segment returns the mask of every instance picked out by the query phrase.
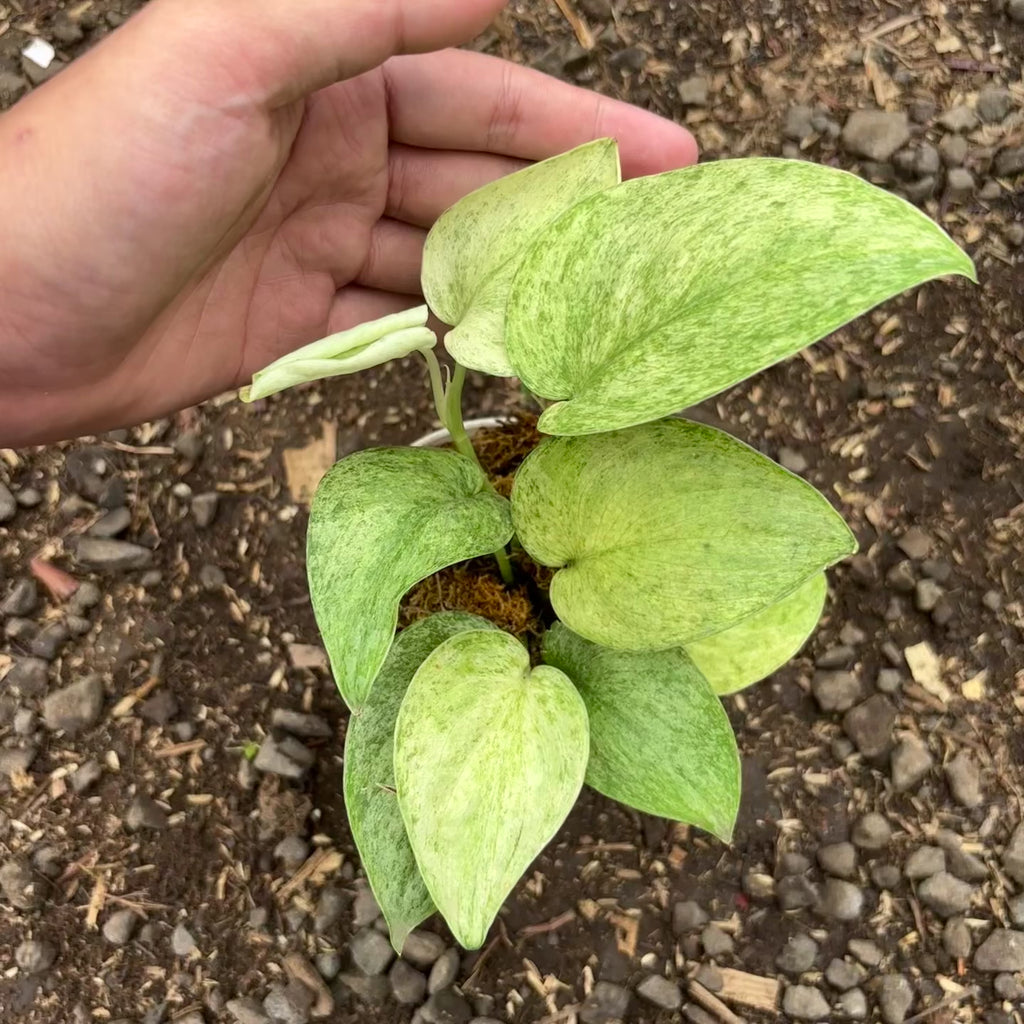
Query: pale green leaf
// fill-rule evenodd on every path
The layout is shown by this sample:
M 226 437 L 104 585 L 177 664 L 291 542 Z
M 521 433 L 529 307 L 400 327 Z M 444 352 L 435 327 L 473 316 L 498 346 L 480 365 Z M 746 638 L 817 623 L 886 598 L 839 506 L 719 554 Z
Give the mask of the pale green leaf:
M 252 402 L 302 383 L 360 371 L 408 355 L 413 352 L 431 349 L 436 345 L 436 335 L 427 325 L 428 306 L 421 306 L 384 317 L 326 337 L 289 353 L 254 374 L 251 385 L 241 388 L 238 396 L 245 402 Z
M 686 651 L 716 692 L 721 695 L 739 691 L 766 677 L 786 663 L 799 651 L 813 631 L 820 618 L 827 593 L 827 583 L 823 573 L 813 577 L 791 594 L 724 631 L 686 645 Z
M 557 669 L 544 665 L 531 670 L 528 651 L 513 637 L 501 632 L 481 631 L 458 634 L 432 651 L 415 674 L 399 713 L 395 739 L 395 767 L 399 805 L 426 887 L 459 943 L 471 950 L 479 947 L 509 891 L 567 817 L 583 783 L 588 754 L 588 731 L 585 707 L 573 684 Z
M 653 420 L 699 402 L 808 345 L 891 296 L 937 276 L 957 273 L 974 279 L 973 263 L 931 219 L 908 203 L 845 172 L 802 161 L 752 158 L 716 162 L 626 182 L 575 205 L 540 235 L 518 268 L 507 307 L 506 341 L 511 362 L 530 392 L 560 402 L 544 411 L 539 428 L 553 434 L 591 434 Z
M 465 196 L 438 219 L 426 239 L 421 280 L 423 293 L 436 316 L 455 327 L 444 339 L 451 356 L 467 367 L 500 376 L 515 376 L 505 348 L 505 308 L 512 279 L 522 257 L 537 234 L 571 205 L 619 182 L 620 174 L 617 146 L 614 140 L 602 139 L 503 177 Z
M 352 709 L 362 705 L 391 645 L 401 598 L 415 583 L 453 563 L 494 551 L 508 542 L 512 533 L 508 502 L 485 487 L 483 472 L 472 461 L 452 451 L 421 448 L 383 448 L 360 451 L 336 463 L 323 479 L 313 500 L 307 540 L 307 567 L 313 607 L 340 693 Z
M 528 456 L 518 472 L 512 497 L 513 519 L 520 542 L 537 563 L 557 568 L 549 596 L 556 613 L 571 629 L 593 642 L 620 649 L 639 650 L 681 646 L 726 629 L 787 596 L 824 568 L 856 550 L 856 541 L 838 513 L 810 485 L 730 436 L 701 424 L 672 419 L 607 434 L 546 439 Z
M 440 643 L 464 631 L 498 628 L 483 618 L 460 612 L 442 612 L 413 624 L 397 636 L 363 709 L 350 717 L 345 744 L 344 773 L 344 793 L 349 823 L 365 873 L 390 930 L 392 944 L 400 953 L 409 932 L 434 912 L 434 905 L 421 878 L 399 809 L 396 795 L 393 757 L 395 724 L 406 690 L 420 664 Z
M 740 800 L 740 760 L 732 727 L 718 697 L 682 648 L 641 652 L 618 651 L 592 644 L 557 622 L 544 638 L 544 660 L 572 678 L 586 705 L 590 731 L 590 755 L 585 782 L 605 795 L 644 812 L 698 826 L 730 842 Z

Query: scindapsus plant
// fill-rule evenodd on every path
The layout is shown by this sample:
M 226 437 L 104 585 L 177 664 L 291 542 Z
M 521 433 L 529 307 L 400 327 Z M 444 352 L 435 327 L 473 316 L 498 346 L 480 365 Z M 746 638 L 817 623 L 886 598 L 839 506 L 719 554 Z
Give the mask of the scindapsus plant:
M 846 173 L 804 162 L 738 158 L 621 183 L 617 145 L 604 139 L 511 175 L 467 196 L 438 219 L 426 242 L 421 283 L 430 310 L 453 328 L 445 338 L 455 371 L 442 374 L 424 306 L 314 343 L 258 373 L 243 398 L 256 399 L 297 383 L 363 368 L 419 350 L 426 359 L 438 416 L 451 435 L 451 448 L 377 448 L 348 455 L 327 472 L 312 505 L 307 548 L 312 601 L 339 691 L 351 710 L 345 753 L 345 794 L 355 843 L 398 950 L 410 930 L 438 909 L 464 947 L 479 948 L 510 889 L 566 818 L 584 783 L 639 810 L 695 825 L 729 841 L 740 798 L 738 749 L 720 698 L 770 675 L 802 646 L 823 612 L 827 568 L 856 550 L 855 538 L 829 502 L 807 483 L 727 434 L 675 415 L 799 350 L 895 294 L 941 275 L 975 276 L 972 262 L 931 220 L 909 204 Z M 521 640 L 468 612 L 442 612 L 395 633 L 401 600 L 414 584 L 454 563 L 494 552 L 508 581 L 512 540 L 536 563 L 554 570 L 549 592 L 552 622 L 536 665 Z M 461 395 L 466 368 L 517 378 L 545 406 L 537 427 L 546 437 L 521 463 L 509 501 L 490 486 L 462 422 Z

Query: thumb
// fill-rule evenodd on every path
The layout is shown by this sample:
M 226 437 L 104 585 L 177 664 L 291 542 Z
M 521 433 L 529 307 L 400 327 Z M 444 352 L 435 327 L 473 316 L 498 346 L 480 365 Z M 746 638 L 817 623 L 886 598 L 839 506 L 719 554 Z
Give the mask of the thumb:
M 224 0 L 212 6 L 203 0 L 193 38 L 195 47 L 209 46 L 214 55 L 232 66 L 232 74 L 249 98 L 272 108 L 286 104 L 326 86 L 371 70 L 395 55 L 433 51 L 465 43 L 484 30 L 505 4 L 505 0 L 308 0 L 300 5 L 284 0 Z M 183 8 L 167 2 L 166 14 L 183 13 Z

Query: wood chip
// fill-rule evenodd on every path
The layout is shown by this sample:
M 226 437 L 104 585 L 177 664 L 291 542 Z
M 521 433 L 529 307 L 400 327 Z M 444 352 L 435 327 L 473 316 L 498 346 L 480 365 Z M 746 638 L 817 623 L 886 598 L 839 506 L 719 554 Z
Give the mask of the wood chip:
M 774 1012 L 777 1006 L 779 993 L 779 981 L 774 978 L 763 977 L 735 969 L 719 968 L 723 983 L 718 995 L 725 1001 L 746 1006 L 767 1012 Z
M 635 956 L 638 938 L 639 924 L 639 918 L 623 913 L 613 913 L 608 916 L 615 929 L 616 943 L 619 952 L 631 958 Z
M 312 1018 L 325 1018 L 331 1016 L 335 1007 L 335 1000 L 320 974 L 306 958 L 298 953 L 292 953 L 285 957 L 283 965 L 288 976 L 307 988 L 316 995 L 316 1000 L 310 1011 Z
M 937 654 L 927 641 L 905 648 L 904 656 L 914 680 L 924 689 L 944 702 L 948 702 L 952 697 L 952 692 L 942 678 L 942 666 Z
M 688 984 L 688 992 L 695 1002 L 714 1015 L 725 1024 L 745 1024 L 744 1020 L 735 1014 L 719 999 L 695 980 L 691 980 Z
M 587 51 L 592 50 L 594 46 L 594 38 L 588 26 L 581 16 L 573 9 L 569 0 L 555 0 L 556 4 L 573 31 L 580 46 Z
M 337 460 L 337 426 L 331 422 L 325 421 L 322 425 L 322 432 L 320 438 L 301 448 L 285 449 L 282 454 L 287 485 L 293 501 L 299 504 L 309 504 L 321 479 Z
M 289 659 L 294 668 L 305 669 L 321 669 L 325 670 L 329 667 L 326 653 L 323 648 L 318 645 L 295 643 L 291 643 L 288 648 Z

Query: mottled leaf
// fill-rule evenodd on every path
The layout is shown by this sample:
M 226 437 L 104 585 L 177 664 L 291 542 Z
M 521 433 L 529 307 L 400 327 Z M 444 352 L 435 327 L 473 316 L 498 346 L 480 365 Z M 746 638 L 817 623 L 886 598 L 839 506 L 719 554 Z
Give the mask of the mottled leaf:
M 683 649 L 636 652 L 618 651 L 592 644 L 557 622 L 544 639 L 544 660 L 571 677 L 586 704 L 590 730 L 590 755 L 585 782 L 605 795 L 644 812 L 698 826 L 729 842 L 731 838 L 740 800 L 740 761 L 734 734 L 719 698 Z
M 528 651 L 512 636 L 498 631 L 465 632 L 443 643 L 428 656 L 414 676 L 399 713 L 395 741 L 395 767 L 399 805 L 426 887 L 460 944 L 469 949 L 479 948 L 509 891 L 566 818 L 583 783 L 588 753 L 587 717 L 583 702 L 570 680 L 554 667 L 540 666 L 531 671 Z
M 427 237 L 423 257 L 422 290 L 432 310 L 441 319 L 455 327 L 445 338 L 446 349 L 464 366 L 501 376 L 515 376 L 505 348 L 505 308 L 512 278 L 525 251 L 541 229 L 575 203 L 620 181 L 617 145 L 612 139 L 602 139 L 503 177 L 465 196 L 438 219 Z
M 808 484 L 730 436 L 701 424 L 672 419 L 607 434 L 547 439 L 528 456 L 518 472 L 512 497 L 513 519 L 522 546 L 542 565 L 558 568 L 549 592 L 555 612 L 574 632 L 604 646 L 636 651 L 681 646 L 724 630 L 789 595 L 813 575 L 857 549 L 853 535 L 829 503 Z
M 539 428 L 553 434 L 588 434 L 653 420 L 701 401 L 819 339 L 889 297 L 937 276 L 957 273 L 974 279 L 973 263 L 935 223 L 909 203 L 850 174 L 809 162 L 753 158 L 716 162 L 626 182 L 573 206 L 538 237 L 517 271 L 507 307 L 506 341 L 511 363 L 532 393 L 561 401 L 544 411 Z
M 792 658 L 809 638 L 820 618 L 827 593 L 827 583 L 823 573 L 813 577 L 791 594 L 724 631 L 687 645 L 686 651 L 716 692 L 721 695 L 736 692 L 765 678 Z
M 399 809 L 396 795 L 393 757 L 395 724 L 406 690 L 420 664 L 440 643 L 464 631 L 498 628 L 483 618 L 460 612 L 443 612 L 412 624 L 397 636 L 363 709 L 351 716 L 346 734 L 344 766 L 344 793 L 349 823 L 364 870 L 390 930 L 392 945 L 400 952 L 409 932 L 434 912 L 434 905 L 421 878 Z
M 350 708 L 362 705 L 391 645 L 401 598 L 413 584 L 450 564 L 496 550 L 509 541 L 512 532 L 508 502 L 485 487 L 484 474 L 472 461 L 452 451 L 420 448 L 385 448 L 360 451 L 336 463 L 321 482 L 312 505 L 307 542 L 307 566 L 313 609 L 329 655 L 336 684 Z

